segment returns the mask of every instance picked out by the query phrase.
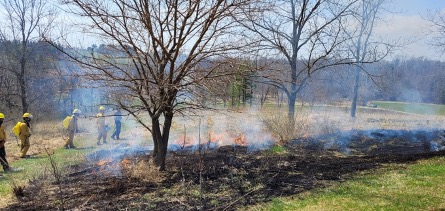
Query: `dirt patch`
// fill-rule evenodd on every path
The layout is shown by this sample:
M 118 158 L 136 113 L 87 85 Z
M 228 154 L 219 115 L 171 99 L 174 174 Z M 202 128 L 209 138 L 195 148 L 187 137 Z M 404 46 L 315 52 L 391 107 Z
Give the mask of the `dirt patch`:
M 169 153 L 167 161 L 168 170 L 161 175 L 147 169 L 144 177 L 144 166 L 149 164 L 147 151 L 110 160 L 98 153 L 91 158 L 91 163 L 71 167 L 71 173 L 64 175 L 60 193 L 58 185 L 43 178 L 33 181 L 24 191 L 24 195 L 19 202 L 10 205 L 6 210 L 50 210 L 63 209 L 98 210 L 138 209 L 143 210 L 233 210 L 240 207 L 268 201 L 276 197 L 293 195 L 305 191 L 325 187 L 335 182 L 340 182 L 348 179 L 358 171 L 371 170 L 388 163 L 410 163 L 420 159 L 445 155 L 445 150 L 431 150 L 431 141 L 438 142 L 442 136 L 440 131 L 407 131 L 399 134 L 394 131 L 355 131 L 354 135 L 348 135 L 351 140 L 347 146 L 349 154 L 342 153 L 341 147 L 326 148 L 326 140 L 320 139 L 316 141 L 311 139 L 297 140 L 285 146 L 287 153 L 279 154 L 266 151 L 252 151 L 243 146 L 225 146 L 203 152 L 183 150 Z

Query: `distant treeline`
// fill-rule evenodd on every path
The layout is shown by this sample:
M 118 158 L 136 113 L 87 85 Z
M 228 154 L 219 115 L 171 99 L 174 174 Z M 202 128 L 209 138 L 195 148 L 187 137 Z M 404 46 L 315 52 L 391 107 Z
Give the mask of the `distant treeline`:
M 86 80 L 78 74 L 83 67 L 71 61 L 59 51 L 45 42 L 30 42 L 26 52 L 21 52 L 20 42 L 0 41 L 0 108 L 2 112 L 9 114 L 22 112 L 22 100 L 24 96 L 31 112 L 49 114 L 56 116 L 68 114 L 73 108 L 79 108 L 87 112 L 94 112 L 98 104 L 113 104 L 112 95 L 108 95 L 107 89 L 104 85 L 99 86 L 90 80 Z M 359 105 L 366 105 L 369 100 L 385 100 L 445 104 L 445 63 L 421 58 L 404 58 L 363 65 L 359 96 Z M 274 60 L 264 58 L 256 61 L 235 58 L 239 62 L 229 62 L 214 60 L 202 65 L 204 71 L 208 66 L 216 65 L 224 71 L 224 75 L 200 83 L 194 88 L 192 96 L 182 92 L 180 96 L 186 96 L 187 100 L 191 99 L 210 106 L 217 105 L 229 106 L 274 104 L 279 106 L 286 105 L 285 96 L 277 87 L 267 83 L 267 78 L 262 77 L 272 68 L 285 67 L 284 61 Z M 299 94 L 298 101 L 304 103 L 332 103 L 350 101 L 352 94 L 352 88 L 354 81 L 354 64 L 337 66 L 318 72 L 311 76 L 307 84 Z M 105 54 L 114 53 L 105 44 L 84 49 L 75 49 L 79 52 Z M 26 56 L 26 82 L 24 88 L 19 79 L 22 56 Z M 22 89 L 26 90 L 24 95 Z

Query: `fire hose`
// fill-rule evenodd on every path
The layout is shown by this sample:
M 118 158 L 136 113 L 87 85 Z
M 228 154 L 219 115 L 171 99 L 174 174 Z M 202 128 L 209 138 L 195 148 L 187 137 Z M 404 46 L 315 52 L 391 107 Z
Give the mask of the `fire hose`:
M 0 157 L 0 161 L 4 162 L 2 163 L 7 163 L 5 160 Z

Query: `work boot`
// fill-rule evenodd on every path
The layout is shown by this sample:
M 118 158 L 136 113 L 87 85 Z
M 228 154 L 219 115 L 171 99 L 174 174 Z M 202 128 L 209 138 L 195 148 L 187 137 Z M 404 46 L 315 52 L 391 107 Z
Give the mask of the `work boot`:
M 21 156 L 20 158 L 30 158 L 30 155 L 23 155 L 25 156 Z
M 97 144 L 99 147 L 101 145 L 100 141 L 98 141 Z

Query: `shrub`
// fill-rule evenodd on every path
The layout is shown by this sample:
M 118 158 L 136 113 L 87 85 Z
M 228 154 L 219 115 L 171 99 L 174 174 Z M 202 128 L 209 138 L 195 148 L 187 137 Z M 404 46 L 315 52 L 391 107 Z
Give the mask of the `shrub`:
M 297 114 L 295 118 L 295 126 L 293 126 L 289 123 L 288 118 L 286 113 L 282 113 L 278 112 L 278 114 L 266 114 L 261 117 L 261 119 L 266 127 L 272 135 L 278 139 L 280 143 L 284 143 L 290 140 L 299 138 L 307 136 L 308 128 L 308 121 L 307 114 L 303 113 Z

